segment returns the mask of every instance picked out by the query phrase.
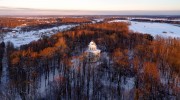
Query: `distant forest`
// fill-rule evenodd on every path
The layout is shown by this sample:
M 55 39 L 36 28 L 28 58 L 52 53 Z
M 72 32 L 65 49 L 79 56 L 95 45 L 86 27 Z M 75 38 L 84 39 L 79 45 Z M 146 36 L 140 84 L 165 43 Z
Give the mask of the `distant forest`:
M 110 23 L 102 22 L 104 23 L 88 24 L 84 24 L 63 32 L 58 33 L 49 38 L 45 37 L 41 39 L 22 46 L 18 49 L 14 47 L 12 43 L 8 42 L 6 48 L 8 58 L 9 72 L 10 77 L 8 87 L 8 95 L 0 95 L 0 98 L 5 98 L 13 99 L 18 93 L 23 100 L 39 99 L 46 100 L 60 100 L 64 99 L 71 100 L 133 100 L 178 100 L 180 97 L 180 39 L 176 38 L 163 38 L 159 36 L 154 37 L 148 34 L 142 34 L 130 31 L 127 23 L 120 22 Z M 93 63 L 88 61 L 84 53 L 90 41 L 94 40 L 101 52 L 101 56 L 98 62 Z M 46 90 L 42 93 L 38 91 L 38 87 L 42 80 L 49 80 L 51 72 L 55 76 L 56 71 L 58 71 L 58 77 L 53 77 L 54 80 L 50 82 L 45 86 Z M 0 58 L 3 58 L 4 46 L 3 42 L 0 46 Z M 69 23 L 72 19 L 68 19 L 68 21 L 62 20 L 60 21 Z M 1 71 L 2 74 L 2 63 L 0 63 Z M 85 18 L 83 22 L 88 22 Z M 2 25 L 6 26 L 3 22 Z M 42 76 L 46 76 L 43 79 Z M 17 25 L 12 25 L 13 27 Z

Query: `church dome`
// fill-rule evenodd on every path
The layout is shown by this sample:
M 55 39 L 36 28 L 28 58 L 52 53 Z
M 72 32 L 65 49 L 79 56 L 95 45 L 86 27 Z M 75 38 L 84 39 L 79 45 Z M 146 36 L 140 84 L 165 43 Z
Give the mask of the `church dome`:
M 96 46 L 95 42 L 91 41 L 89 44 L 89 50 L 94 51 L 92 50 L 97 50 L 97 46 Z
M 90 60 L 94 62 L 98 60 L 99 59 L 101 50 L 97 49 L 97 46 L 94 41 L 91 41 L 88 46 L 88 50 L 85 52 L 89 55 L 87 55 Z

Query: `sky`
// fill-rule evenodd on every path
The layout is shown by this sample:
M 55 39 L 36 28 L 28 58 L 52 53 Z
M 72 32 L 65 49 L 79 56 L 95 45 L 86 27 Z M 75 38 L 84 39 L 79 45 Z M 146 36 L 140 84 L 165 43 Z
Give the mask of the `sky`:
M 57 13 L 66 14 L 119 14 L 117 13 L 124 14 L 143 14 L 143 12 L 147 11 L 151 14 L 175 14 L 180 15 L 180 0 L 0 0 L 0 15 L 13 14 L 59 14 Z

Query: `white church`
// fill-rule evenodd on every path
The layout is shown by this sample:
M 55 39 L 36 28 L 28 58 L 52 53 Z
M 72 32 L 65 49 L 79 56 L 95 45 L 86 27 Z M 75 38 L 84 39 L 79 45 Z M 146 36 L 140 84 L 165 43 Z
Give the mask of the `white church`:
M 88 50 L 86 50 L 87 56 L 90 62 L 96 62 L 98 59 L 99 61 L 101 50 L 97 49 L 97 46 L 94 41 L 91 41 L 88 46 Z

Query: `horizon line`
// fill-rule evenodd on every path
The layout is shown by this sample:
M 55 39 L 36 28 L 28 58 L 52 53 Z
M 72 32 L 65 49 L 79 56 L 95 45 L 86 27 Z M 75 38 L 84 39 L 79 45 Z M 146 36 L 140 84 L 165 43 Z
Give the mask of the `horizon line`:
M 54 9 L 42 9 L 26 8 L 20 8 L 4 7 L 0 7 L 0 13 L 1 17 L 3 15 L 180 15 L 180 10 L 72 10 L 60 9 L 62 10 Z

